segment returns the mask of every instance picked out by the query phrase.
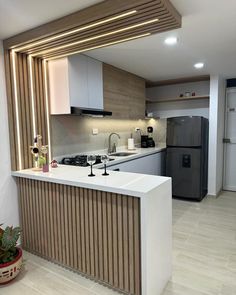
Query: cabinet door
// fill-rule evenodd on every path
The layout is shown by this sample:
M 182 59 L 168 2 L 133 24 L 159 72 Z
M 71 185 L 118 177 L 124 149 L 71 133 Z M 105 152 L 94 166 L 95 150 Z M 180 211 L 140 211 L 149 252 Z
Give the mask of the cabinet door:
M 86 108 L 90 108 L 89 102 L 88 87 L 88 60 L 86 56 L 78 54 L 79 55 L 74 55 L 69 57 L 69 75 L 70 97 L 70 103 L 72 107 Z
M 70 112 L 70 108 L 69 87 L 68 64 L 68 59 L 66 58 L 61 58 L 63 59 L 53 60 L 48 62 L 49 72 L 49 82 L 50 104 L 50 111 L 52 115 L 63 114 L 69 114 Z
M 88 68 L 88 92 L 89 108 L 95 109 L 99 109 L 103 110 L 103 69 L 102 62 L 96 60 L 91 58 L 87 58 L 88 64 L 87 62 Z
M 164 175 L 163 165 L 165 154 L 164 152 L 161 152 L 150 155 L 133 160 L 130 160 L 126 162 L 109 167 L 108 166 L 108 170 L 116 170 L 126 172 L 138 173 L 152 175 L 156 175 L 160 176 Z

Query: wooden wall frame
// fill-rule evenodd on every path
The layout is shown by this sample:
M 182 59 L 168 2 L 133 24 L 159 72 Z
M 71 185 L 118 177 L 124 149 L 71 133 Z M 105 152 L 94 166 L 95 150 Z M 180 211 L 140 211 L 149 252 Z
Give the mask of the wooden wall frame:
M 6 77 L 11 151 L 12 170 L 19 170 L 32 167 L 32 158 L 29 152 L 29 147 L 32 143 L 33 139 L 36 134 L 42 134 L 45 143 L 50 143 L 50 127 L 49 104 L 47 76 L 47 60 L 106 46 L 147 36 L 181 27 L 181 16 L 169 0 L 107 0 L 82 10 L 46 24 L 4 40 Z

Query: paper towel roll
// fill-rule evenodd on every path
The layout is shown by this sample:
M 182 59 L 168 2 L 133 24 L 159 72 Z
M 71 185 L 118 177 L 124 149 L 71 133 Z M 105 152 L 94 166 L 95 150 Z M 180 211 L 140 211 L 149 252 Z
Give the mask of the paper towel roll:
M 129 138 L 128 141 L 128 148 L 129 150 L 133 150 L 135 148 L 134 145 L 134 139 L 133 138 Z

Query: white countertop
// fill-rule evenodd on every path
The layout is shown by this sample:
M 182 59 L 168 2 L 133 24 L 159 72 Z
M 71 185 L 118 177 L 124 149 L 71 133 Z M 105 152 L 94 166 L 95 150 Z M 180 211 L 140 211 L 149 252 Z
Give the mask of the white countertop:
M 107 164 L 108 167 L 111 166 L 132 160 L 142 157 L 161 152 L 162 151 L 166 149 L 166 144 L 164 143 L 159 143 L 156 147 L 152 148 L 141 148 L 137 147 L 136 146 L 134 150 L 128 150 L 127 147 L 117 147 L 117 152 L 124 152 L 135 153 L 135 154 L 128 156 L 122 157 L 118 157 L 111 155 L 110 154 L 110 158 L 114 159 Z M 89 151 L 72 154 L 67 154 L 62 156 L 54 157 L 54 159 L 58 161 L 60 163 L 63 158 L 66 157 L 72 157 L 78 155 L 84 155 L 84 154 L 88 155 L 92 154 L 96 155 L 100 155 L 107 154 L 107 149 L 105 150 L 101 150 Z M 99 168 L 104 166 L 102 164 L 98 164 L 94 167 Z
M 158 153 L 166 149 L 166 144 L 160 144 L 156 147 L 152 148 L 136 148 L 133 150 L 129 150 L 126 148 L 121 148 L 117 149 L 117 152 L 127 152 L 132 154 L 129 156 L 119 157 L 113 156 L 111 153 L 110 158 L 114 159 L 107 164 L 107 168 L 108 167 L 125 162 L 136 159 L 138 158 L 147 156 L 153 154 Z M 97 164 L 96 167 L 97 168 L 103 167 L 103 164 Z M 96 151 L 98 152 L 94 152 L 94 154 L 102 154 L 101 151 Z
M 79 167 L 59 165 L 59 168 L 51 168 L 51 171 L 47 173 L 39 172 L 35 172 L 30 169 L 20 171 L 12 172 L 13 176 L 37 180 L 41 181 L 50 182 L 86 188 L 91 189 L 104 191 L 127 195 L 130 195 L 136 197 L 144 197 L 154 189 L 155 189 L 162 184 L 168 181 L 171 178 L 141 174 L 122 172 L 109 171 L 109 176 L 102 176 L 103 170 L 98 169 L 94 169 L 95 177 L 87 177 L 90 171 L 90 167 Z
M 109 176 L 102 176 L 103 170 L 98 169 L 104 166 L 103 164 L 99 164 L 94 167 L 94 170 L 95 177 L 87 177 L 90 172 L 90 167 L 80 167 L 61 165 L 57 168 L 50 168 L 50 172 L 46 173 L 33 171 L 29 169 L 13 172 L 12 173 L 13 176 L 37 180 L 62 184 L 98 190 L 139 197 L 143 197 L 145 196 L 154 189 L 169 180 L 169 178 L 165 177 L 142 174 L 123 172 L 109 171 Z M 111 156 L 114 160 L 110 162 L 107 166 L 110 166 L 125 162 L 160 152 L 166 148 L 164 144 L 154 148 L 137 148 L 131 151 L 123 148 L 116 151 L 119 152 L 125 152 L 136 153 L 132 155 L 123 157 L 117 157 Z

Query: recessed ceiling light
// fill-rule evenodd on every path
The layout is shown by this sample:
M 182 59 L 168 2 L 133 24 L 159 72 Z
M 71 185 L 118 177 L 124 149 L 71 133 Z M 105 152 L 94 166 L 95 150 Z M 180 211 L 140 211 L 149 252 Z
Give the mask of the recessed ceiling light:
M 198 63 L 197 63 L 193 66 L 197 69 L 202 69 L 204 67 L 204 63 L 200 62 Z
M 168 45 L 173 45 L 177 44 L 178 40 L 177 37 L 169 37 L 165 39 L 165 44 Z

